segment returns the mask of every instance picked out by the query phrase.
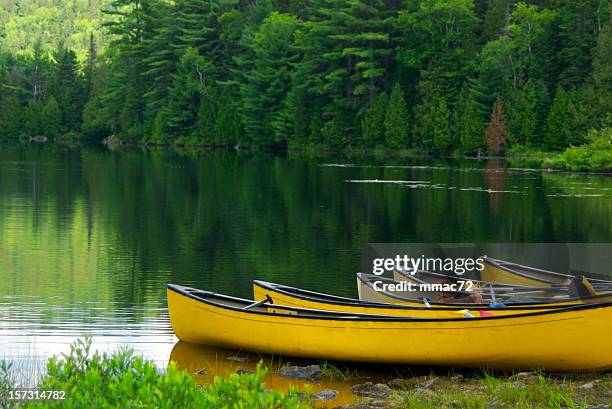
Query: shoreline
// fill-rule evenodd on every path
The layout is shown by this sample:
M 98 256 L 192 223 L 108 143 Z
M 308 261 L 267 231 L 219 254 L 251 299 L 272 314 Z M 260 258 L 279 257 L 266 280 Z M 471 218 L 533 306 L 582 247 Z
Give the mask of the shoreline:
M 540 151 L 524 152 L 515 152 L 509 151 L 506 156 L 494 155 L 484 155 L 478 156 L 465 154 L 458 152 L 452 152 L 448 154 L 433 154 L 429 152 L 414 149 L 396 150 L 385 148 L 346 148 L 342 149 L 323 146 L 287 147 L 282 148 L 266 147 L 244 147 L 224 145 L 192 144 L 165 144 L 123 141 L 114 139 L 95 142 L 62 140 L 60 136 L 43 143 L 53 143 L 75 148 L 80 145 L 102 145 L 110 149 L 115 149 L 119 147 L 134 147 L 174 149 L 219 150 L 252 153 L 262 152 L 266 153 L 289 154 L 293 153 L 317 156 L 330 155 L 337 155 L 350 157 L 355 156 L 384 159 L 391 158 L 409 159 L 454 160 L 469 160 L 478 161 L 499 160 L 511 164 L 515 162 L 527 164 L 529 166 L 514 166 L 510 168 L 553 173 L 564 173 L 612 176 L 612 170 L 601 170 L 597 169 L 579 170 L 557 166 L 553 167 L 544 165 L 558 159 L 564 152 L 544 152 Z M 27 142 L 18 137 L 3 140 Z M 28 140 L 27 143 L 41 143 Z
M 205 367 L 199 370 L 183 362 L 172 360 L 165 372 L 143 358 L 128 351 L 118 351 L 108 355 L 90 351 L 90 337 L 73 343 L 70 354 L 50 360 L 46 371 L 40 376 L 37 390 L 66 390 L 66 401 L 38 401 L 33 408 L 59 408 L 63 404 L 86 402 L 106 403 L 155 400 L 156 405 L 173 402 L 177 395 L 198 401 L 249 405 L 267 399 L 272 399 L 278 408 L 318 408 L 351 409 L 396 408 L 455 408 L 460 407 L 490 409 L 514 407 L 607 409 L 612 398 L 612 372 L 596 373 L 549 373 L 537 371 L 491 371 L 484 369 L 460 369 L 456 368 L 395 366 L 382 368 L 376 365 L 353 364 L 340 362 L 312 361 L 307 366 L 293 366 L 288 357 L 275 357 L 271 360 L 260 356 L 257 364 L 248 365 L 236 355 L 231 356 L 234 366 L 224 374 L 210 374 Z M 0 361 L 0 402 L 7 402 L 6 398 L 11 392 L 21 390 L 16 384 L 10 382 L 11 374 L 4 361 Z M 108 385 L 75 395 L 70 392 L 87 386 L 89 377 L 103 377 L 114 373 Z M 135 385 L 127 374 L 149 374 Z M 8 400 L 8 408 L 21 408 L 21 402 Z M 162 387 L 156 395 L 151 397 L 147 391 Z M 239 394 L 228 394 L 228 390 L 244 390 Z M 173 385 L 170 393 L 163 385 Z M 135 393 L 130 387 L 139 389 Z

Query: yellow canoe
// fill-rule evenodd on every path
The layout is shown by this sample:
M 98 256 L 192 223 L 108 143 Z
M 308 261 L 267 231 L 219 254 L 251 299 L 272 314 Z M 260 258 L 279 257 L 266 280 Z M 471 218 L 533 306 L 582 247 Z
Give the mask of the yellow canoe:
M 497 284 L 512 284 L 539 287 L 550 287 L 556 285 L 568 286 L 575 276 L 535 268 L 493 258 L 486 256 L 483 259 L 484 269 L 480 272 L 481 280 Z M 612 288 L 612 281 L 589 278 L 589 281 L 595 286 Z
M 393 273 L 394 280 L 411 282 L 416 285 L 445 283 L 470 282 L 470 291 L 482 294 L 490 294 L 491 289 L 501 296 L 511 296 L 522 295 L 532 297 L 541 297 L 566 296 L 570 293 L 570 289 L 566 286 L 562 286 L 555 284 L 549 287 L 528 286 L 512 284 L 495 284 L 479 280 L 475 280 L 458 276 L 452 276 L 426 271 L 417 271 L 415 274 L 404 271 L 395 270 Z M 607 286 L 599 284 L 594 287 L 599 291 L 607 291 Z
M 169 314 L 173 330 L 181 341 L 267 353 L 322 359 L 435 366 L 482 367 L 513 369 L 536 368 L 558 371 L 600 371 L 612 368 L 611 342 L 612 336 L 612 304 L 592 304 L 554 310 L 501 317 L 436 319 L 395 317 L 314 310 L 256 303 L 252 301 L 170 284 L 167 289 Z
M 294 307 L 363 314 L 373 314 L 406 317 L 454 318 L 462 315 L 461 310 L 467 309 L 465 306 L 446 305 L 435 308 L 429 308 L 422 305 L 416 306 L 361 301 L 354 299 L 314 292 L 284 285 L 257 280 L 253 280 L 253 287 L 254 301 L 261 301 L 269 297 L 277 304 Z M 559 308 L 554 305 L 528 306 L 516 306 L 510 305 L 503 308 L 492 308 L 487 305 L 476 308 L 472 305 L 467 308 L 469 312 L 476 316 L 480 316 L 481 311 L 497 316 L 544 311 Z
M 485 308 L 490 304 L 489 300 L 482 303 L 468 302 L 454 302 L 451 304 L 446 300 L 443 302 L 439 302 L 433 299 L 432 292 L 386 290 L 384 285 L 388 285 L 401 286 L 401 282 L 387 278 L 361 273 L 357 273 L 357 284 L 359 300 L 368 302 L 389 303 L 412 306 L 424 306 L 423 297 L 428 297 L 428 302 L 432 308 L 447 307 L 451 305 L 463 308 Z M 591 303 L 612 302 L 612 292 L 609 291 L 598 295 L 580 298 L 576 297 L 572 298 L 565 296 L 551 297 L 529 296 L 507 294 L 503 294 L 495 300 L 506 303 L 506 307 L 513 306 L 526 306 L 530 307 L 545 306 L 570 306 Z

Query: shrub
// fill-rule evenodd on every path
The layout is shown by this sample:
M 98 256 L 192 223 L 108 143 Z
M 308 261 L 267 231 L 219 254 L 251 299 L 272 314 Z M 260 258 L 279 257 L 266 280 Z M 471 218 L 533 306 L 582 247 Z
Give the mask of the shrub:
M 33 404 L 32 408 L 152 408 L 225 408 L 229 409 L 250 408 L 296 408 L 307 407 L 307 403 L 302 403 L 295 392 L 291 391 L 287 394 L 277 391 L 266 391 L 262 380 L 267 372 L 259 367 L 255 374 L 234 374 L 227 378 L 217 377 L 211 385 L 199 387 L 189 374 L 179 370 L 174 363 L 170 363 L 165 373 L 160 372 L 153 363 L 133 355 L 131 351 L 123 351 L 112 354 L 90 353 L 91 340 L 85 339 L 74 343 L 69 354 L 64 354 L 60 357 L 50 359 L 47 370 L 40 383 L 40 390 L 61 390 L 66 392 L 66 400 L 50 401 Z
M 588 143 L 581 146 L 567 148 L 562 155 L 566 167 L 572 170 L 584 171 L 585 170 L 592 170 L 607 171 L 612 170 L 612 128 L 606 128 L 599 131 L 591 130 L 588 135 Z

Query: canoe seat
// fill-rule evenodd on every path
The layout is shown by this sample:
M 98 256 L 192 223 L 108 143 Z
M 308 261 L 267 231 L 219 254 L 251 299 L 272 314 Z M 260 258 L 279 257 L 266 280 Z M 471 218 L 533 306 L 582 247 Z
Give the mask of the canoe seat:
M 569 287 L 569 291 L 570 297 L 580 297 L 580 298 L 592 296 L 597 295 L 597 292 L 587 278 L 581 275 L 576 275 L 571 281 Z

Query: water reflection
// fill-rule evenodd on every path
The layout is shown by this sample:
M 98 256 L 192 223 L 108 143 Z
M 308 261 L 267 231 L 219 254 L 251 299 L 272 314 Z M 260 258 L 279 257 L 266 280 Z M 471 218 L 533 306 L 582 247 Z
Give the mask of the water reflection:
M 241 371 L 255 371 L 260 360 L 269 371 L 264 379 L 266 388 L 285 390 L 294 387 L 301 391 L 307 390 L 311 393 L 315 394 L 325 389 L 338 391 L 336 398 L 332 400 L 323 400 L 318 402 L 318 406 L 336 406 L 353 403 L 357 398 L 350 390 L 353 385 L 369 381 L 379 382 L 385 380 L 381 375 L 381 371 L 364 370 L 363 366 L 293 359 L 289 361 L 281 358 L 267 355 L 251 354 L 245 352 L 211 347 L 182 342 L 178 342 L 173 348 L 169 360 L 176 362 L 179 368 L 188 372 L 193 375 L 198 383 L 209 383 L 217 376 L 224 376 Z M 320 381 L 313 381 L 295 380 L 277 375 L 278 369 L 286 365 L 298 365 L 302 366 L 321 363 L 324 375 Z M 387 375 L 394 372 L 391 367 L 385 368 Z
M 164 284 L 172 282 L 250 298 L 252 279 L 256 278 L 346 296 L 356 296 L 354 273 L 360 269 L 360 253 L 366 242 L 609 242 L 612 212 L 612 179 L 601 175 L 577 175 L 504 168 L 505 164 L 465 161 L 396 158 L 386 160 L 331 157 L 313 158 L 302 155 L 245 154 L 232 152 L 126 148 L 111 151 L 95 146 L 72 151 L 53 145 L 4 145 L 0 148 L 0 356 L 25 362 L 31 357 L 41 362 L 49 355 L 67 351 L 69 342 L 80 335 L 94 334 L 94 345 L 108 351 L 126 345 L 165 364 L 175 340 L 167 319 Z M 347 180 L 420 181 L 424 183 L 346 183 Z

